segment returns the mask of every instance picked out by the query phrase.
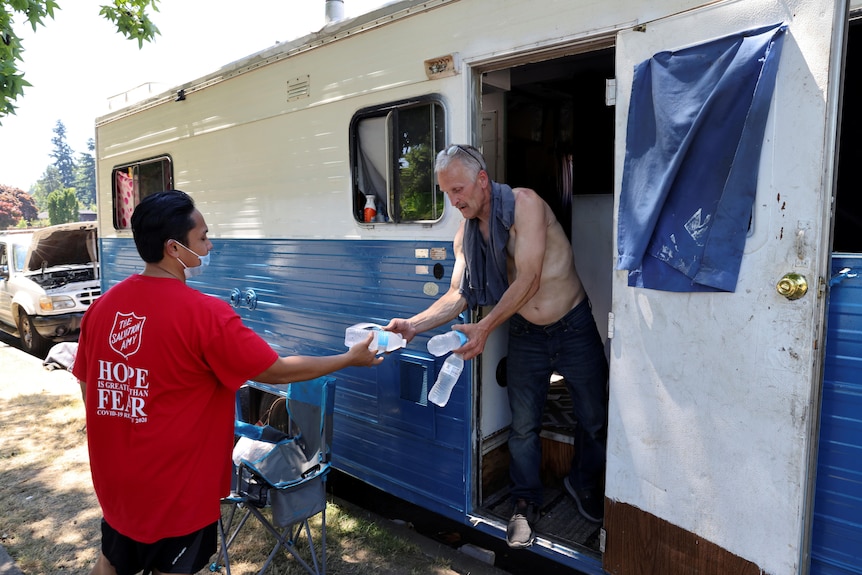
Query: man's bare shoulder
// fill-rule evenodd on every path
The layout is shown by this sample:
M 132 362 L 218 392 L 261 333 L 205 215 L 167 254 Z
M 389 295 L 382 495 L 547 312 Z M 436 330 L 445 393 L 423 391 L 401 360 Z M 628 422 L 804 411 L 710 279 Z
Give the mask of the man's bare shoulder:
M 539 198 L 539 196 L 535 190 L 529 188 L 523 187 L 516 187 L 511 189 L 516 199 L 522 196 L 524 197 Z
M 539 209 L 546 205 L 546 203 L 542 197 L 534 190 L 529 188 L 520 187 L 518 188 L 513 188 L 514 199 L 515 201 L 516 213 L 523 210 L 518 210 L 518 208 L 525 208 L 530 210 Z
M 520 187 L 512 189 L 515 195 L 515 226 L 517 226 L 518 222 L 527 223 L 543 224 L 548 227 L 556 222 L 556 218 L 546 201 L 534 190 L 529 188 Z

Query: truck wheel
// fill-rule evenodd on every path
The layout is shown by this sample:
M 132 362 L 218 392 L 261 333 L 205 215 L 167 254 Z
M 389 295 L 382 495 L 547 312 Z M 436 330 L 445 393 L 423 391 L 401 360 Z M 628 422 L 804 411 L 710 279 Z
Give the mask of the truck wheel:
M 18 328 L 23 349 L 34 356 L 44 357 L 48 350 L 50 342 L 39 334 L 33 325 L 32 318 L 23 310 L 19 312 L 19 324 Z

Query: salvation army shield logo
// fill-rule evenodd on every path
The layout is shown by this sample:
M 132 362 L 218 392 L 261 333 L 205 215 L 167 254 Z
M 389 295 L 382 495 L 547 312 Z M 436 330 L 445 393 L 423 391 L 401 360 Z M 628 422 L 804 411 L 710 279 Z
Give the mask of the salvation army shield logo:
M 137 352 L 140 347 L 142 335 L 142 329 L 146 318 L 137 316 L 133 313 L 125 313 L 117 312 L 109 336 L 109 344 L 112 349 L 126 359 Z

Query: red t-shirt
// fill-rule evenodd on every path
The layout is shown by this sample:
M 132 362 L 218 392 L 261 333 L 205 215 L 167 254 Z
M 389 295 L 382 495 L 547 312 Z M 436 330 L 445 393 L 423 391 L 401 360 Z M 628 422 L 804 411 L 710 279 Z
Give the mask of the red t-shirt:
M 189 287 L 177 280 L 134 275 L 109 289 L 88 310 L 83 319 L 73 374 L 86 383 L 86 420 L 91 469 L 95 489 L 106 521 L 119 532 L 141 543 L 188 534 L 218 520 L 221 500 L 229 491 L 236 391 L 243 383 L 269 368 L 279 356 L 267 343 L 247 327 L 227 303 Z

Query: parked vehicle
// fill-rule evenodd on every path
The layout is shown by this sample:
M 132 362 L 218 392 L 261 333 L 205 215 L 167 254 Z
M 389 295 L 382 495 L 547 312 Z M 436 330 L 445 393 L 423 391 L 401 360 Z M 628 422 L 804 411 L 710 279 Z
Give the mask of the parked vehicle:
M 25 231 L 0 232 L 0 329 L 20 337 L 23 349 L 32 354 L 43 357 L 52 343 L 77 340 L 82 316 L 88 307 L 101 293 L 99 276 L 97 230 L 96 222 L 78 222 Z
M 862 74 L 862 1 L 792 0 L 620 0 L 616 1 L 404 0 L 249 56 L 160 94 L 96 119 L 102 281 L 105 289 L 141 268 L 128 224 L 132 208 L 143 196 L 172 187 L 191 193 L 206 218 L 215 248 L 208 272 L 189 284 L 233 304 L 246 322 L 283 353 L 328 354 L 343 350 L 344 329 L 359 322 L 384 323 L 425 309 L 451 283 L 453 236 L 462 219 L 433 183 L 433 154 L 454 142 L 481 147 L 494 180 L 537 189 L 568 230 L 609 358 L 611 400 L 604 524 L 583 522 L 560 486 L 573 449 L 564 388 L 552 383 L 543 438 L 546 502 L 532 551 L 587 573 L 770 573 L 862 573 L 862 500 L 854 490 L 862 479 L 861 377 L 862 335 L 845 319 L 859 302 L 855 267 L 862 245 L 858 233 L 856 95 Z M 614 269 L 619 242 L 623 183 L 647 191 L 657 183 L 627 168 L 631 142 L 645 140 L 654 124 L 630 120 L 631 102 L 646 95 L 633 70 L 655 56 L 766 28 L 786 30 L 755 163 L 747 173 L 756 175 L 737 283 L 728 291 L 694 293 L 629 286 L 629 271 Z M 505 387 L 506 327 L 492 335 L 481 357 L 468 362 L 445 408 L 426 401 L 443 361 L 426 352 L 426 340 L 450 326 L 421 335 L 372 370 L 339 371 L 332 460 L 336 468 L 404 499 L 504 539 L 509 514 L 507 434 L 510 418 Z M 676 96 L 656 89 L 653 100 L 657 110 L 672 110 Z M 830 306 L 833 297 L 848 288 L 847 305 Z

